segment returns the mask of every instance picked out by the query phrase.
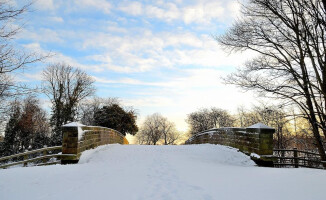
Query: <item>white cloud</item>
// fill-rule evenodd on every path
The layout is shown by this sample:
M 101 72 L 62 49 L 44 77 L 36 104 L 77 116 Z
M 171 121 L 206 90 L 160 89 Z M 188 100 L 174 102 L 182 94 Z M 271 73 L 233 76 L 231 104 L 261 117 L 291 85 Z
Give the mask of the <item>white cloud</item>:
M 30 81 L 36 81 L 34 80 L 42 81 L 42 73 L 40 70 L 39 72 L 31 74 L 32 73 L 24 73 L 23 76 Z
M 170 21 L 175 20 L 180 18 L 180 12 L 178 8 L 175 4 L 171 3 L 168 3 L 164 4 L 164 7 L 160 7 L 152 5 L 147 5 L 145 9 L 146 9 L 146 13 L 147 17 L 153 18 L 157 18 L 166 21 Z
M 121 36 L 117 36 L 109 34 L 94 34 L 83 42 L 83 49 L 96 48 L 103 48 L 104 53 L 99 57 L 88 57 L 100 63 L 108 69 L 114 71 L 124 73 L 144 72 L 161 68 L 174 68 L 178 66 L 183 66 L 190 65 L 200 67 L 217 67 L 238 66 L 253 56 L 252 53 L 247 52 L 234 54 L 229 55 L 220 48 L 215 40 L 210 35 L 196 35 L 188 32 L 178 33 L 169 32 L 157 33 L 155 34 L 148 30 L 144 30 L 141 34 L 128 34 Z
M 112 4 L 105 0 L 78 0 L 76 4 L 81 7 L 86 8 L 92 7 L 98 9 L 98 10 L 102 10 L 103 12 L 108 14 L 109 13 L 111 12 Z
M 93 76 L 94 80 L 100 83 L 113 84 L 122 84 L 139 85 L 145 85 L 147 84 L 143 82 L 135 79 L 128 78 L 124 78 L 116 80 L 112 80 L 104 78 Z
M 38 0 L 34 2 L 36 3 L 35 4 L 38 9 L 45 10 L 55 10 L 56 8 L 55 4 L 54 4 L 53 0 Z M 57 1 L 56 3 L 58 3 Z
M 231 1 L 233 2 L 228 3 L 227 7 L 229 11 L 231 11 L 232 16 L 235 18 L 239 17 L 240 15 L 241 4 L 239 2 Z
M 60 36 L 58 32 L 51 29 L 46 28 L 42 28 L 38 30 L 30 30 L 24 29 L 18 36 L 21 38 L 32 40 L 33 42 L 37 42 L 54 43 L 63 43 L 64 41 L 63 37 L 61 35 Z
M 170 119 L 176 122 L 177 128 L 184 131 L 187 129 L 187 124 L 185 123 L 186 115 L 200 108 L 219 107 L 235 113 L 237 107 L 241 105 L 250 105 L 255 102 L 255 96 L 251 93 L 243 93 L 233 86 L 223 84 L 221 78 L 225 76 L 226 73 L 215 69 L 193 69 L 191 70 L 184 70 L 183 76 L 172 78 L 165 82 L 145 82 L 138 80 L 121 79 L 116 82 L 127 84 L 153 86 L 148 93 L 141 91 L 135 96 L 123 99 L 124 104 L 129 105 L 141 110 L 142 114 L 139 120 L 141 121 L 145 116 L 153 113 L 154 112 L 159 112 Z
M 64 22 L 63 18 L 59 17 L 54 17 L 56 16 L 52 17 L 49 17 L 49 20 L 53 22 L 62 23 Z
M 121 3 L 118 7 L 118 9 L 122 11 L 131 15 L 136 15 L 134 16 L 141 15 L 143 12 L 143 5 L 139 2 L 125 2 Z
M 185 7 L 182 12 L 183 19 L 186 24 L 189 24 L 194 22 L 199 23 L 207 23 L 209 24 L 212 20 L 217 19 L 224 17 L 225 13 L 224 14 L 224 9 L 220 2 L 206 2 L 208 3 L 203 3 L 192 6 Z
M 186 24 L 196 23 L 199 24 L 209 24 L 215 21 L 220 21 L 228 19 L 232 19 L 235 15 L 239 13 L 240 5 L 238 1 L 234 0 L 211 1 L 207 0 L 199 0 L 192 4 L 188 4 L 184 1 L 175 1 L 175 3 L 169 2 L 160 1 L 156 1 L 155 3 L 144 5 L 138 2 L 125 1 L 118 6 L 119 10 L 120 10 L 130 15 L 138 16 L 143 15 L 148 18 L 155 18 L 160 20 L 169 22 L 174 21 L 182 21 Z
M 129 51 L 137 49 L 161 49 L 170 46 L 175 47 L 179 47 L 183 45 L 194 47 L 202 47 L 205 41 L 202 41 L 203 38 L 199 38 L 199 37 L 192 33 L 186 32 L 182 33 L 170 32 L 163 32 L 154 34 L 151 30 L 145 29 L 138 30 L 132 31 L 122 36 L 119 36 L 107 33 L 93 33 L 87 38 L 85 40 L 82 47 L 85 49 L 91 47 L 100 47 L 108 49 L 122 52 Z
M 155 96 L 153 96 L 149 98 L 127 99 L 124 99 L 123 102 L 127 105 L 131 105 L 138 108 L 149 107 L 157 107 L 170 106 L 173 104 L 173 100 L 171 98 L 162 96 L 161 97 Z
M 127 29 L 114 26 L 109 26 L 107 29 L 108 32 L 115 33 L 126 33 L 129 31 Z
M 24 47 L 30 51 L 42 55 L 51 55 L 50 57 L 45 60 L 44 61 L 44 62 L 51 63 L 58 63 L 63 62 L 72 66 L 75 67 L 88 71 L 96 72 L 100 72 L 104 70 L 104 66 L 100 65 L 90 65 L 82 64 L 75 59 L 71 57 L 65 55 L 59 52 L 50 52 L 43 49 L 39 43 L 29 43 L 22 46 Z

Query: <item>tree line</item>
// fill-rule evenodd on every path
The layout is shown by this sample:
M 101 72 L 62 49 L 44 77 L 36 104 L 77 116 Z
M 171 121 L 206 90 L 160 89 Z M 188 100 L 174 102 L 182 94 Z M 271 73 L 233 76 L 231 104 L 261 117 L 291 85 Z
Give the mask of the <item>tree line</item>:
M 326 0 L 250 0 L 241 7 L 242 17 L 237 20 L 225 34 L 215 37 L 219 44 L 231 53 L 237 51 L 254 51 L 257 56 L 247 62 L 236 72 L 225 78 L 225 83 L 236 85 L 246 90 L 252 90 L 258 92 L 261 96 L 273 99 L 283 106 L 265 106 L 260 105 L 249 110 L 239 107 L 237 115 L 232 115 L 227 111 L 217 108 L 204 108 L 189 114 L 187 120 L 190 127 L 189 134 L 194 134 L 208 129 L 229 126 L 236 126 L 245 127 L 256 122 L 262 122 L 277 129 L 275 141 L 277 148 L 285 148 L 295 139 L 297 143 L 304 140 L 309 141 L 313 137 L 312 145 L 317 148 L 323 160 L 326 160 L 325 148 L 326 126 L 326 29 Z M 21 28 L 23 15 L 29 10 L 31 4 L 27 4 L 19 8 L 5 1 L 0 3 L 0 125 L 5 128 L 5 136 L 0 146 L 2 154 L 9 154 L 23 151 L 29 148 L 36 148 L 41 145 L 59 145 L 62 139 L 61 126 L 66 123 L 78 120 L 87 125 L 99 125 L 117 129 L 124 134 L 130 133 L 134 135 L 138 132 L 137 139 L 140 144 L 174 144 L 181 137 L 174 124 L 158 113 L 148 116 L 138 130 L 136 123 L 137 113 L 133 108 L 124 108 L 117 99 L 88 98 L 95 95 L 94 79 L 85 72 L 66 63 L 52 63 L 42 73 L 43 84 L 41 88 L 30 88 L 25 85 L 14 81 L 14 75 L 40 61 L 44 61 L 52 55 L 42 55 L 19 48 L 14 44 L 14 39 Z M 41 92 L 47 96 L 51 103 L 51 113 L 50 117 L 42 108 L 35 92 Z M 297 135 L 293 140 L 291 135 Z
M 296 147 L 303 150 L 315 150 L 316 148 L 312 131 L 312 128 L 307 119 L 301 114 L 299 116 L 293 107 L 287 108 L 277 105 L 270 105 L 260 102 L 258 105 L 254 105 L 250 108 L 246 108 L 243 106 L 238 107 L 236 113 L 232 114 L 226 110 L 214 107 L 210 108 L 203 108 L 188 114 L 186 121 L 189 126 L 188 137 L 193 135 L 213 128 L 230 127 L 240 127 L 245 128 L 260 122 L 275 129 L 274 140 L 274 149 L 284 149 Z
M 93 79 L 84 72 L 77 68 L 72 67 L 63 63 L 52 64 L 45 68 L 42 75 L 43 81 L 42 92 L 47 95 L 51 103 L 51 113 L 50 118 L 40 104 L 40 101 L 36 98 L 36 94 L 31 92 L 24 98 L 14 98 L 14 100 L 9 102 L 7 112 L 4 113 L 9 117 L 5 127 L 5 135 L 0 147 L 3 155 L 8 155 L 13 154 L 27 150 L 36 149 L 48 145 L 53 146 L 62 144 L 62 125 L 75 121 L 79 121 L 87 125 L 91 125 L 107 127 L 114 129 L 125 135 L 128 133 L 133 135 L 137 133 L 138 129 L 136 122 L 137 116 L 134 108 L 124 108 L 117 99 L 111 98 L 106 99 L 94 97 L 95 88 Z
M 119 131 L 125 135 L 128 133 L 134 135 L 138 130 L 136 123 L 137 116 L 134 108 L 126 108 L 122 106 L 118 99 L 110 98 L 104 99 L 95 97 L 95 92 L 94 79 L 83 70 L 73 67 L 66 63 L 53 63 L 48 65 L 42 72 L 42 86 L 38 88 L 32 88 L 14 81 L 14 76 L 24 70 L 32 67 L 35 62 L 44 61 L 54 55 L 42 55 L 19 48 L 14 42 L 14 38 L 21 29 L 20 25 L 25 13 L 28 12 L 32 3 L 30 3 L 18 8 L 6 1 L 0 2 L 0 115 L 0 119 L 1 132 L 4 132 L 4 138 L 1 134 L 0 143 L 0 156 L 13 154 L 43 147 L 45 145 L 61 145 L 62 141 L 62 125 L 74 121 L 80 121 L 86 125 L 97 125 L 112 128 Z M 40 101 L 37 97 L 40 93 L 45 94 L 51 102 L 51 112 L 50 116 L 42 107 Z

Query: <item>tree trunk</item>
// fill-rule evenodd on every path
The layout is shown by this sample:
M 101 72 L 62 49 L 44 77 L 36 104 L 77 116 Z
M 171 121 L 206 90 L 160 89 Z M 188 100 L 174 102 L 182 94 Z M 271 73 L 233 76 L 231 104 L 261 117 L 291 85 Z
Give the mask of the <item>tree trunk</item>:
M 310 109 L 310 122 L 312 126 L 313 130 L 313 134 L 316 141 L 316 143 L 321 159 L 321 160 L 326 161 L 326 155 L 323 143 L 323 141 L 320 135 L 318 126 L 316 118 L 314 114 L 313 110 Z

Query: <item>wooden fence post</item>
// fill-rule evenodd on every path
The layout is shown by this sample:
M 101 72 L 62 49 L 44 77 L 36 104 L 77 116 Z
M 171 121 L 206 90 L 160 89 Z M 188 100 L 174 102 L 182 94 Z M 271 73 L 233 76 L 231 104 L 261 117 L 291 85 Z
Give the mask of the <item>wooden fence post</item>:
M 43 152 L 43 156 L 46 156 L 47 155 L 47 151 L 46 148 Z M 46 163 L 47 161 L 47 159 L 45 157 L 43 160 L 43 163 Z M 44 149 L 45 148 L 48 146 L 44 145 Z
M 298 153 L 297 148 L 293 148 L 294 156 L 294 164 L 295 168 L 298 168 L 299 167 L 298 158 Z
M 27 154 L 23 156 L 23 160 L 25 161 L 28 160 L 28 154 Z M 29 163 L 25 162 L 24 161 L 24 165 L 22 166 L 27 167 L 27 164 Z M 27 150 L 25 150 L 25 153 L 29 151 Z

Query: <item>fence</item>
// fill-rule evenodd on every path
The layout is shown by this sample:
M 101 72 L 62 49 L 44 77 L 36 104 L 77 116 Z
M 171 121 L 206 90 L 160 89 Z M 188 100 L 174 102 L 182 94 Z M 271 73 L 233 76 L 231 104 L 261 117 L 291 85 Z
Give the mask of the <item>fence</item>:
M 326 169 L 325 164 L 326 166 L 326 162 L 321 160 L 321 159 L 318 153 L 298 150 L 295 148 L 291 150 L 289 149 L 274 149 L 273 153 L 274 167 L 293 167 L 297 168 L 302 167 L 311 168 L 322 169 Z
M 7 168 L 12 166 L 19 165 L 24 164 L 22 165 L 26 167 L 29 163 L 33 163 L 37 165 L 37 166 L 44 165 L 48 165 L 60 163 L 60 160 L 63 157 L 76 156 L 74 155 L 62 155 L 61 152 L 62 146 L 56 146 L 52 147 L 47 147 L 35 150 L 30 151 L 26 151 L 26 152 L 8 156 L 0 158 L 0 163 L 5 162 L 5 164 L 0 165 L 0 168 Z M 55 158 L 59 159 L 59 160 L 51 161 L 51 158 Z

